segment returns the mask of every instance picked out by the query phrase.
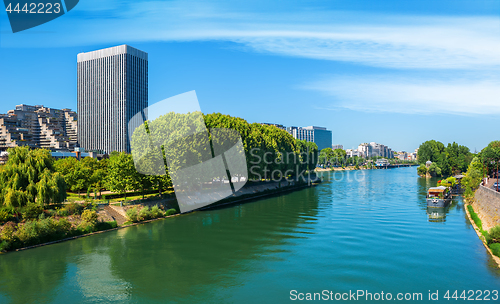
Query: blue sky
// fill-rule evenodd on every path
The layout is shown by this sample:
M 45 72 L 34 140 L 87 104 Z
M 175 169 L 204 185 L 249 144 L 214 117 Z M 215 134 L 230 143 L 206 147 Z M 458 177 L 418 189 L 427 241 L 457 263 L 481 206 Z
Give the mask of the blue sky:
M 436 139 L 446 143 L 455 141 L 477 151 L 500 136 L 500 0 L 386 1 L 106 1 L 84 0 L 66 15 L 35 28 L 12 34 L 6 13 L 0 13 L 0 114 L 21 103 L 44 105 L 59 108 L 67 107 L 76 109 L 76 53 L 123 44 L 128 44 L 149 53 L 149 104 L 195 89 L 204 113 L 219 112 L 241 117 L 251 122 L 271 122 L 298 126 L 319 125 L 333 130 L 333 142 L 350 149 L 362 142 L 377 141 L 398 150 L 413 151 L 424 140 Z

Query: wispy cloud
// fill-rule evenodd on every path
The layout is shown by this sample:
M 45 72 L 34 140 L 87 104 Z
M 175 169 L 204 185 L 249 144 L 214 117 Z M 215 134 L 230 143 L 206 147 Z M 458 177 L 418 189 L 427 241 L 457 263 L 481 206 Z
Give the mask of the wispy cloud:
M 91 2 L 81 2 L 75 11 L 55 22 L 44 25 L 44 29 L 55 30 L 53 34 L 39 35 L 28 42 L 19 35 L 4 35 L 2 45 L 13 46 L 30 43 L 34 46 L 55 46 L 133 41 L 175 41 L 220 40 L 240 43 L 256 51 L 314 59 L 352 62 L 370 66 L 394 68 L 473 69 L 489 67 L 500 67 L 500 19 L 495 16 L 458 17 L 440 16 L 404 16 L 321 10 L 277 12 L 257 12 L 253 10 L 242 12 L 235 8 L 201 2 L 158 1 L 132 2 L 113 6 L 108 3 L 101 12 L 94 10 L 102 5 Z
M 358 111 L 371 112 L 388 112 L 412 114 L 453 114 L 466 115 L 489 114 L 496 115 L 500 114 L 500 104 L 499 100 L 500 92 L 500 79 L 482 79 L 470 80 L 462 79 L 442 80 L 417 78 L 359 77 L 347 77 L 333 77 L 309 83 L 300 88 L 318 91 L 331 96 L 334 101 L 331 105 L 323 108 L 334 110 L 338 108 L 345 108 Z
M 148 1 L 142 2 L 128 1 L 108 2 L 103 9 L 102 1 L 96 2 L 90 0 L 81 2 L 70 14 L 40 27 L 46 33 L 31 34 L 29 39 L 22 35 L 2 35 L 2 47 L 54 47 L 96 44 L 107 45 L 151 41 L 229 41 L 238 43 L 252 51 L 318 60 L 339 61 L 394 70 L 405 77 L 384 78 L 359 75 L 348 77 L 339 75 L 305 84 L 301 87 L 331 95 L 335 106 L 364 111 L 386 111 L 404 113 L 444 113 L 475 114 L 500 113 L 500 92 L 498 78 L 493 78 L 488 75 L 500 72 L 500 19 L 496 16 L 470 16 L 466 17 L 389 15 L 357 12 L 346 12 L 323 9 L 270 11 L 265 4 L 262 11 L 254 7 L 242 9 L 230 4 L 211 4 L 201 1 Z M 408 76 L 407 71 L 436 71 L 436 75 L 429 74 L 425 78 Z M 456 71 L 455 75 L 449 74 L 445 77 L 437 75 L 443 71 Z

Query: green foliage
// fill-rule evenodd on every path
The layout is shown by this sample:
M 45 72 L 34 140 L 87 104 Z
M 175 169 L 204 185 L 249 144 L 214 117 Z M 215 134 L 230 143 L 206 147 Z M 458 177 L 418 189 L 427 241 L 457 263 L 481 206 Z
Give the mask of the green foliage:
M 107 187 L 110 191 L 121 193 L 126 193 L 126 191 L 141 189 L 141 178 L 145 177 L 142 176 L 136 171 L 132 155 L 122 152 L 120 153 L 112 153 L 108 162 Z
M 7 162 L 0 171 L 0 206 L 17 207 L 21 207 L 34 204 L 43 206 L 52 203 L 57 204 L 63 201 L 66 197 L 66 184 L 62 175 L 56 172 L 53 164 L 53 160 L 49 151 L 44 149 L 39 149 L 31 150 L 27 147 L 18 147 L 13 149 L 9 149 L 9 158 Z
M 83 221 L 78 225 L 77 230 L 78 230 L 80 234 L 87 234 L 96 231 L 96 223 L 86 222 L 88 221 Z
M 489 247 L 494 255 L 498 257 L 500 257 L 500 243 L 493 243 L 489 245 Z
M 152 218 L 157 218 L 162 217 L 164 216 L 164 212 L 157 206 L 159 205 L 153 205 L 155 206 L 151 207 L 150 213 Z
M 427 172 L 427 169 L 425 165 L 423 164 L 421 165 L 417 168 L 417 171 L 418 175 L 423 176 L 425 176 Z
M 117 227 L 117 222 L 115 221 L 112 221 L 108 222 L 98 222 L 95 226 L 96 231 L 101 231 L 106 230 L 113 229 Z
M 20 208 L 20 210 L 19 210 L 21 214 L 23 219 L 35 219 L 39 217 L 39 215 L 43 213 L 43 209 L 41 206 L 37 205 L 28 205 L 28 206 Z
M 469 167 L 467 172 L 461 182 L 462 186 L 464 190 L 464 196 L 467 198 L 471 198 L 473 195 L 473 190 L 477 188 L 481 182 L 483 175 L 483 168 L 480 160 L 478 157 L 474 157 Z
M 2 208 L 1 210 L 0 208 L 0 222 L 4 222 L 8 221 L 11 217 L 11 215 L 7 209 Z
M 435 164 L 437 163 L 432 163 L 429 167 L 427 171 L 431 176 L 441 176 L 442 174 L 442 170 Z
M 471 205 L 467 205 L 468 210 L 471 217 L 474 222 L 479 229 L 482 230 L 482 222 L 481 220 L 475 211 L 474 211 L 472 206 Z
M 499 162 L 500 160 L 500 141 L 492 141 L 481 152 L 481 162 L 485 165 L 488 172 L 490 174 L 497 171 L 498 160 Z
M 6 241 L 4 241 L 0 240 L 0 252 L 3 252 L 8 250 L 10 246 L 9 247 L 9 243 Z
M 420 146 L 417 154 L 417 158 L 420 164 L 424 164 L 428 161 L 435 162 L 437 162 L 441 160 L 441 154 L 444 152 L 445 148 L 444 144 L 438 141 L 432 140 L 424 142 Z
M 256 123 L 250 124 L 243 119 L 217 113 L 203 115 L 198 112 L 187 114 L 180 114 L 171 112 L 164 115 L 152 122 L 148 122 L 141 128 L 136 129 L 132 137 L 131 143 L 139 166 L 144 169 L 140 172 L 153 172 L 160 171 L 155 164 L 164 163 L 165 159 L 169 159 L 169 168 L 159 168 L 168 173 L 163 180 L 153 177 L 138 182 L 147 185 L 140 188 L 147 188 L 148 182 L 161 190 L 166 184 L 171 185 L 170 177 L 183 178 L 177 175 L 178 170 L 186 166 L 185 160 L 193 164 L 205 161 L 212 157 L 212 146 L 220 146 L 229 142 L 236 142 L 237 138 L 227 133 L 221 137 L 217 130 L 230 129 L 237 131 L 241 137 L 243 150 L 235 153 L 244 153 L 246 157 L 249 179 L 262 179 L 279 178 L 278 175 L 271 177 L 271 172 L 276 172 L 288 175 L 296 175 L 298 166 L 299 171 L 315 169 L 317 161 L 317 145 L 313 143 L 297 141 L 287 132 L 273 126 L 262 125 Z M 159 146 L 154 150 L 142 143 L 149 142 L 149 137 L 154 138 Z M 163 160 L 156 151 L 164 152 L 165 156 Z M 191 129 L 187 130 L 185 125 L 192 125 Z M 205 124 L 210 132 L 206 132 Z M 212 178 L 220 178 L 223 176 L 215 176 Z
M 66 215 L 81 215 L 83 211 L 84 207 L 85 209 L 84 205 L 77 203 L 68 203 L 70 204 L 65 204 L 63 208 L 59 210 L 64 210 L 66 211 Z
M 165 214 L 167 216 L 173 215 L 178 213 L 178 212 L 177 210 L 172 208 L 172 209 L 167 210 Z
M 144 206 L 139 212 L 138 217 L 138 221 L 142 221 L 151 219 L 151 215 L 150 208 L 148 206 Z
M 151 219 L 162 217 L 165 215 L 163 211 L 156 205 L 152 207 L 151 208 L 147 206 L 141 208 L 137 206 L 127 210 L 126 214 L 130 221 L 134 223 Z
M 84 210 L 81 216 L 82 220 L 87 223 L 94 225 L 97 223 L 98 218 L 98 214 L 93 210 L 85 209 L 87 210 Z
M 15 238 L 14 234 L 16 226 L 17 225 L 13 222 L 7 222 L 3 227 L 3 229 L 0 234 L 0 238 L 9 243 L 11 243 L 13 242 Z
M 496 242 L 500 243 L 500 225 L 498 225 L 490 229 L 489 234 L 491 238 L 495 240 L 495 242 Z
M 429 173 L 434 176 L 447 176 L 455 174 L 459 172 L 466 172 L 473 156 L 469 149 L 454 142 L 445 147 L 443 143 L 433 140 L 424 142 L 420 145 L 417 156 L 418 161 L 420 164 L 424 164 L 428 161 L 430 161 L 437 166 L 431 171 L 429 167 Z
M 65 219 L 56 220 L 49 218 L 48 219 L 40 220 L 27 221 L 24 225 L 18 225 L 18 229 L 15 234 L 15 236 L 19 241 L 22 246 L 28 246 L 56 240 L 66 237 L 71 229 L 71 224 Z
M 136 206 L 132 208 L 127 210 L 126 213 L 127 216 L 130 221 L 134 223 L 139 221 L 138 218 L 138 214 L 139 214 L 137 206 Z

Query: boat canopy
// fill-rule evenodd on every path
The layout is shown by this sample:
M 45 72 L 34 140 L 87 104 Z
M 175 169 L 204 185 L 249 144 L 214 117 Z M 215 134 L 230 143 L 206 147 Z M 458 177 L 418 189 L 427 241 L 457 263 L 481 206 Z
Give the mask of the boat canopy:
M 440 187 L 432 187 L 428 189 L 428 192 L 444 192 L 449 188 L 442 186 L 438 186 Z

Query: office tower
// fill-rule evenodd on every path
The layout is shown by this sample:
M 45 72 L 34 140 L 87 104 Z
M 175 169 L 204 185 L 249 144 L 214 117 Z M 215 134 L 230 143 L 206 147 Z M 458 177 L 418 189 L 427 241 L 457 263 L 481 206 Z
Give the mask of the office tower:
M 72 151 L 77 145 L 77 135 L 78 131 L 77 120 L 77 114 L 69 109 L 55 109 L 37 105 L 34 106 L 22 104 L 16 106 L 14 110 L 9 110 L 7 114 L 0 115 L 0 150 L 5 150 L 12 147 L 23 146 L 27 146 L 31 148 L 45 148 L 54 151 Z
M 316 143 L 319 150 L 332 147 L 332 132 L 323 127 L 312 126 L 304 127 L 297 127 L 291 126 L 293 127 L 287 127 L 287 131 L 296 139 L 303 140 Z
M 128 122 L 135 114 L 148 107 L 148 54 L 127 45 L 119 46 L 78 54 L 77 60 L 78 110 L 79 125 L 78 140 L 81 147 L 88 151 L 95 151 L 107 153 L 114 151 L 120 151 L 131 152 L 128 130 Z

